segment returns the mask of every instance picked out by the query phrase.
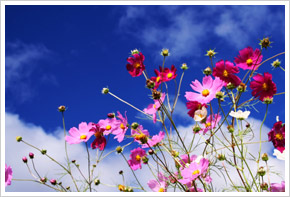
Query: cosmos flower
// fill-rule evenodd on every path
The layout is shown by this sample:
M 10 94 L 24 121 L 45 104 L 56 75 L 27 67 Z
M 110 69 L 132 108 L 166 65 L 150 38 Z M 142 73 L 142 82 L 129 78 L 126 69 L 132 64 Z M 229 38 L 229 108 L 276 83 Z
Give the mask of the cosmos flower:
M 282 181 L 281 184 L 277 183 L 271 183 L 269 190 L 271 192 L 285 192 L 285 181 Z
M 167 68 L 164 68 L 162 72 L 162 77 L 163 75 L 162 80 L 164 82 L 166 82 L 176 78 L 177 74 L 176 73 L 177 70 L 173 64 L 171 67 L 171 69 Z
M 277 159 L 281 160 L 285 160 L 285 151 L 284 149 L 281 153 L 281 151 L 277 149 L 274 149 L 274 151 L 273 155 L 277 157 Z
M 234 63 L 235 62 L 237 66 L 245 70 L 249 69 L 252 70 L 254 69 L 255 71 L 258 67 L 258 66 L 261 62 L 263 57 L 261 53 L 260 55 L 260 50 L 256 48 L 254 52 L 252 47 L 247 47 L 247 48 L 240 50 L 239 53 L 238 57 L 235 57 Z
M 203 79 L 202 85 L 198 80 L 192 81 L 191 88 L 197 92 L 199 93 L 191 92 L 186 92 L 185 96 L 188 101 L 196 101 L 201 103 L 202 104 L 206 104 L 210 102 L 211 100 L 215 98 L 216 92 L 220 91 L 224 85 L 224 82 L 220 79 L 217 77 L 213 80 L 211 76 L 205 76 Z
M 196 101 L 188 101 L 186 104 L 187 109 L 189 109 L 188 114 L 190 117 L 194 118 L 195 114 L 195 113 L 197 110 L 201 110 L 203 106 L 204 107 L 207 107 L 206 104 L 202 104 Z
M 153 135 L 151 139 L 150 140 L 149 138 L 147 143 L 149 144 L 144 144 L 143 143 L 142 148 L 148 148 L 149 146 L 152 147 L 156 145 L 161 142 L 164 138 L 165 137 L 165 133 L 162 131 L 160 131 L 158 135 Z
M 167 185 L 168 178 L 164 176 L 160 171 L 158 174 L 158 181 L 156 180 L 149 180 L 149 182 L 147 184 L 152 191 L 155 192 L 165 192 L 167 191 L 168 183 Z
M 115 130 L 118 129 L 119 125 L 118 127 L 118 120 L 115 118 L 108 118 L 104 120 L 103 119 L 99 120 L 98 124 L 101 130 L 102 128 L 104 135 L 107 135 L 111 133 Z
M 247 119 L 250 114 L 250 111 L 246 111 L 242 112 L 241 110 L 236 111 L 238 112 L 231 111 L 229 115 L 237 119 L 242 120 Z
M 135 77 L 140 76 L 145 69 L 145 65 L 143 63 L 145 59 L 144 55 L 140 52 L 136 53 L 133 53 L 132 56 L 134 57 L 128 57 L 127 59 L 128 65 L 127 63 L 126 67 L 129 73 L 132 77 Z
M 268 140 L 272 142 L 275 148 L 279 150 L 282 154 L 285 148 L 285 124 L 282 124 L 282 121 L 279 121 L 274 124 L 272 129 L 271 130 L 268 134 Z
M 117 121 L 118 127 L 116 127 L 116 129 L 112 131 L 112 134 L 117 135 L 113 138 L 118 140 L 118 142 L 122 142 L 124 138 L 126 132 L 128 128 L 127 125 L 128 123 L 126 115 L 126 111 L 125 113 L 125 117 L 123 117 L 121 113 L 118 111 L 117 110 L 118 115 L 116 116 L 120 119 Z
M 155 124 L 157 119 L 156 114 L 158 110 L 161 106 L 160 102 L 159 101 L 159 100 L 154 100 L 154 104 L 149 104 L 148 107 L 143 110 L 146 114 L 154 115 L 153 116 L 153 121 Z M 164 100 L 166 95 L 167 94 L 163 93 L 161 95 L 160 101 L 161 99 L 162 103 L 163 103 Z
M 216 63 L 216 65 L 213 69 L 213 76 L 218 77 L 226 83 L 225 85 L 230 82 L 236 86 L 237 86 L 241 83 L 241 79 L 237 76 L 235 74 L 239 73 L 239 68 L 235 66 L 234 65 L 232 62 L 228 61 L 220 60 L 220 61 Z
M 200 110 L 196 110 L 195 112 L 194 119 L 196 122 L 199 122 L 206 118 L 207 114 L 207 111 L 206 106 L 203 106 Z
M 218 123 L 221 119 L 221 116 L 218 114 L 211 114 L 206 120 L 206 122 L 204 124 L 204 128 L 200 130 L 203 131 L 203 136 L 206 132 L 207 133 L 208 130 L 212 130 L 212 129 L 216 128 L 216 127 Z
M 141 164 L 142 162 L 142 158 L 147 155 L 145 151 L 146 150 L 144 150 L 139 147 L 138 148 L 131 150 L 130 158 L 131 158 L 128 162 L 131 168 L 135 171 L 135 170 L 140 169 L 142 168 Z
M 93 124 L 92 129 L 91 127 L 91 131 L 94 131 L 94 134 L 96 138 L 91 144 L 91 148 L 93 149 L 100 148 L 98 149 L 103 150 L 105 148 L 106 144 L 106 139 L 103 135 L 103 132 L 104 130 L 100 128 L 101 127 L 97 124 Z
M 13 172 L 11 166 L 7 166 L 5 163 L 5 187 L 9 185 L 11 185 L 12 176 Z
M 139 126 L 135 129 L 131 129 L 131 134 L 134 138 L 135 140 L 133 141 L 140 143 L 138 144 L 142 144 L 142 141 L 141 143 L 140 139 L 145 138 L 146 138 L 150 135 L 149 134 L 148 130 L 144 129 L 142 125 L 137 125 Z
M 162 79 L 163 76 L 161 71 L 158 71 L 156 68 L 154 71 L 156 75 L 156 77 L 151 77 L 150 80 L 152 80 L 155 84 L 154 89 L 157 89 L 162 82 L 163 82 Z M 161 66 L 160 68 L 162 69 Z
M 82 142 L 87 142 L 90 138 L 96 132 L 92 131 L 91 132 L 92 124 L 92 123 L 87 124 L 86 122 L 81 122 L 79 125 L 79 129 L 78 129 L 75 127 L 74 127 L 69 130 L 69 134 L 71 135 L 67 135 L 66 134 L 65 139 L 69 144 L 78 144 Z

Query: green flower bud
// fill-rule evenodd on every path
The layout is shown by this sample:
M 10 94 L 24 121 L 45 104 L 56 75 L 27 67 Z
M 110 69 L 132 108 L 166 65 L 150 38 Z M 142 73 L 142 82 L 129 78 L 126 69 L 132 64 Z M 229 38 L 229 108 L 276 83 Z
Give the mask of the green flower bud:
M 207 67 L 207 68 L 203 70 L 203 74 L 205 74 L 207 76 L 212 74 L 212 69 L 209 67 Z
M 225 159 L 225 155 L 223 154 L 219 154 L 217 158 L 218 158 L 219 161 L 224 161 Z
M 117 153 L 122 153 L 123 149 L 121 146 L 117 146 L 119 147 L 115 147 L 117 148 L 115 149 Z
M 260 167 L 257 172 L 259 174 L 257 175 L 263 176 L 267 173 L 266 172 L 264 168 L 265 167 Z
M 227 128 L 230 133 L 233 133 L 234 131 L 234 127 L 232 125 L 228 125 Z
M 134 122 L 131 124 L 131 128 L 134 130 L 138 128 L 139 124 L 137 122 Z
M 183 63 L 181 67 L 182 70 L 187 70 L 188 68 L 187 64 L 185 63 Z
M 95 179 L 94 182 L 95 185 L 99 185 L 100 184 L 100 180 L 99 179 Z
M 17 136 L 16 139 L 17 142 L 21 142 L 22 141 L 22 137 L 21 136 Z
M 264 161 L 268 161 L 269 158 L 267 153 L 264 153 L 262 156 L 262 160 Z
M 102 94 L 108 94 L 109 93 L 109 89 L 107 88 L 103 88 L 102 90 Z
M 44 156 L 47 152 L 47 150 L 43 149 L 42 148 L 41 152 Z

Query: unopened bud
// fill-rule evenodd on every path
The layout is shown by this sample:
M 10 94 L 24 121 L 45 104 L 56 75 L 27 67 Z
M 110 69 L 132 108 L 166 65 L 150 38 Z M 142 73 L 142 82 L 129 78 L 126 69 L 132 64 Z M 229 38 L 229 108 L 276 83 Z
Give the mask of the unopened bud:
M 43 183 L 46 183 L 47 179 L 48 178 L 44 177 L 39 180 Z
M 206 56 L 209 56 L 211 58 L 215 56 L 216 53 L 217 55 L 217 52 L 213 51 L 216 49 L 212 50 L 210 50 L 212 49 L 208 50 Z
M 47 150 L 43 149 L 42 148 L 41 152 L 44 156 L 47 152 Z
M 185 63 L 183 63 L 181 67 L 182 70 L 187 70 L 188 68 L 187 64 Z
M 118 153 L 122 153 L 123 149 L 121 146 L 117 146 L 119 147 L 116 147 L 116 152 Z
M 128 186 L 128 190 L 127 188 L 128 192 L 133 192 L 133 188 L 129 187 Z
M 193 127 L 193 131 L 194 133 L 198 133 L 201 129 L 199 125 L 197 125 Z
M 259 174 L 257 175 L 263 176 L 267 173 L 266 172 L 264 168 L 265 167 L 260 167 L 257 172 Z
M 107 88 L 103 88 L 102 90 L 102 94 L 108 94 L 109 93 L 109 89 Z
M 269 98 L 271 97 L 265 97 L 263 101 L 265 104 L 272 104 L 273 102 L 273 97 Z
M 65 190 L 70 190 L 70 186 L 69 186 L 65 188 L 67 189 Z
M 100 180 L 99 179 L 95 179 L 94 182 L 95 185 L 99 185 L 100 184 Z
M 148 158 L 144 156 L 143 158 L 142 156 L 142 160 L 144 164 L 148 164 L 149 159 Z
M 153 155 L 154 154 L 154 150 L 150 149 L 148 152 L 149 155 Z
M 250 128 L 251 125 L 248 123 L 246 124 L 246 128 Z
M 27 163 L 27 158 L 25 157 L 23 157 L 22 160 L 24 163 Z
M 50 182 L 52 185 L 56 185 L 57 183 L 55 179 L 51 179 Z
M 66 109 L 66 107 L 62 105 L 63 106 L 59 106 L 58 109 L 59 112 L 64 112 Z
M 139 124 L 137 122 L 134 122 L 131 124 L 131 128 L 134 130 L 138 128 Z
M 146 82 L 146 87 L 150 89 L 152 89 L 156 86 L 155 85 L 154 81 L 153 81 L 149 79 L 147 79 Z
M 96 168 L 96 164 L 93 164 L 92 167 L 95 168 Z
M 267 38 L 262 38 L 264 39 L 260 40 L 259 46 L 260 44 L 262 49 L 263 48 L 268 49 L 266 48 L 270 47 L 271 42 L 272 43 L 269 39 L 269 37 L 265 37 Z
M 278 68 L 280 66 L 281 62 L 280 63 L 279 59 L 275 59 L 277 60 L 273 61 L 273 63 L 271 64 L 273 68 Z
M 264 153 L 262 156 L 262 160 L 264 161 L 268 161 L 269 158 L 267 153 Z
M 262 190 L 268 190 L 268 185 L 265 181 L 263 184 L 262 182 L 260 186 Z
M 120 184 L 121 185 L 118 185 L 119 192 L 120 191 L 125 191 L 125 186 Z
M 122 175 L 123 173 L 122 169 L 121 171 L 120 169 L 119 174 Z
M 240 83 L 240 84 L 237 88 L 238 91 L 241 92 L 245 92 L 246 88 L 246 85 L 244 83 Z
M 229 82 L 226 87 L 228 88 L 226 89 L 232 90 L 236 87 L 233 83 Z
M 228 125 L 227 128 L 230 133 L 233 133 L 234 131 L 234 127 L 232 125 Z
M 74 163 L 77 161 L 75 160 L 70 161 L 73 163 Z
M 31 151 L 29 154 L 30 159 L 33 159 L 34 157 L 34 155 Z
M 152 94 L 153 99 L 157 100 L 161 98 L 161 92 L 157 91 L 158 90 L 154 90 L 153 89 Z
M 16 139 L 17 142 L 21 142 L 22 141 L 22 137 L 21 136 L 17 136 Z
M 115 118 L 115 113 L 108 113 L 107 116 L 109 118 Z
M 162 48 L 161 55 L 165 57 L 170 55 L 169 50 L 167 49 L 163 49 Z
M 131 51 L 131 55 L 138 54 L 139 54 L 139 51 L 136 49 L 132 50 Z
M 203 74 L 205 74 L 207 76 L 212 74 L 212 69 L 209 67 L 207 67 L 207 68 L 203 70 Z
M 218 154 L 218 157 L 217 157 L 219 161 L 224 161 L 225 159 L 225 155 L 223 154 Z
M 224 92 L 220 91 L 219 90 L 216 94 L 216 98 L 219 99 L 225 98 L 224 97 Z

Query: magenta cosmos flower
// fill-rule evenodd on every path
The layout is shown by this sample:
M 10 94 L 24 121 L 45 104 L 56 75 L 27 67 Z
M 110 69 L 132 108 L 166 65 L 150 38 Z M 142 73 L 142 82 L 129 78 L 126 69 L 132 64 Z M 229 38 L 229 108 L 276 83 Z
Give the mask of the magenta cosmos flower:
M 220 60 L 221 61 L 217 62 L 215 68 L 213 68 L 213 76 L 218 77 L 225 82 L 228 83 L 230 82 L 236 86 L 237 86 L 241 83 L 241 79 L 237 76 L 235 74 L 239 73 L 239 68 L 235 66 L 234 65 L 232 62 L 228 61 Z
M 197 110 L 201 110 L 203 106 L 207 108 L 207 105 L 206 104 L 202 104 L 196 101 L 190 101 L 186 103 L 186 106 L 188 110 L 189 108 L 188 115 L 193 118 L 194 118 L 195 114 L 195 113 Z
M 103 119 L 99 120 L 98 124 L 103 131 L 104 135 L 107 135 L 111 133 L 115 130 L 118 129 L 119 126 L 118 125 L 119 123 L 117 119 L 115 118 L 108 118 L 104 120 Z
M 153 122 L 156 123 L 157 118 L 156 114 L 158 110 L 161 106 L 160 102 L 158 101 L 160 100 L 154 100 L 154 104 L 149 104 L 148 107 L 143 110 L 146 114 L 154 115 L 153 116 Z M 160 99 L 162 102 L 162 104 L 164 100 L 166 95 L 167 94 L 163 93 L 162 94 Z
M 90 138 L 96 132 L 92 131 L 91 132 L 92 124 L 92 123 L 87 124 L 86 122 L 81 122 L 79 125 L 79 129 L 78 129 L 75 127 L 74 127 L 69 130 L 70 137 L 69 135 L 65 136 L 65 140 L 70 144 L 78 144 L 82 142 L 87 142 Z
M 141 164 L 142 162 L 142 158 L 146 156 L 147 156 L 146 151 L 142 149 L 138 147 L 138 148 L 131 150 L 130 158 L 131 158 L 128 162 L 131 168 L 135 171 L 135 170 L 140 169 L 142 168 Z
M 252 78 L 255 80 L 250 83 L 250 87 L 252 90 L 252 95 L 255 97 L 259 97 L 259 98 L 262 102 L 266 98 L 272 98 L 275 93 L 276 95 L 277 90 L 276 85 L 272 80 L 272 76 L 270 73 L 266 72 L 265 72 L 263 77 L 261 74 L 258 74 Z
M 285 181 L 282 181 L 281 184 L 277 183 L 271 183 L 269 190 L 271 192 L 285 192 Z
M 12 176 L 13 172 L 11 167 L 6 165 L 5 163 L 5 187 L 9 185 L 11 185 Z
M 176 75 L 177 70 L 173 64 L 171 67 L 171 69 L 167 68 L 164 68 L 162 72 L 163 78 L 162 76 L 162 81 L 165 82 L 172 80 L 176 78 L 177 74 Z M 161 69 L 162 71 L 162 68 Z
M 186 92 L 185 96 L 188 101 L 196 101 L 201 103 L 202 104 L 206 104 L 210 102 L 211 100 L 215 98 L 216 92 L 220 91 L 224 85 L 224 82 L 220 79 L 217 77 L 213 80 L 211 76 L 205 76 L 203 79 L 202 85 L 198 80 L 193 81 L 191 85 L 190 85 L 192 89 L 199 93 L 191 92 Z
M 248 47 L 244 49 L 243 49 L 240 51 L 238 57 L 235 57 L 234 63 L 235 62 L 237 66 L 245 70 L 249 69 L 254 70 L 252 69 L 256 70 L 261 62 L 263 57 L 259 49 L 255 49 L 255 51 L 254 52 L 252 47 Z
M 100 148 L 98 149 L 103 150 L 105 148 L 106 144 L 106 139 L 103 135 L 103 132 L 104 130 L 100 128 L 101 127 L 97 124 L 93 124 L 91 130 L 92 131 L 93 131 L 96 138 L 91 144 L 91 148 L 93 149 Z
M 165 137 L 165 133 L 162 131 L 160 131 L 158 135 L 153 135 L 151 139 L 148 139 L 147 144 L 143 144 L 142 147 L 143 148 L 148 148 L 149 146 L 152 147 L 156 145 L 161 142 L 164 138 Z
M 135 77 L 140 76 L 145 69 L 145 65 L 143 63 L 145 59 L 144 55 L 140 52 L 136 53 L 131 55 L 134 57 L 128 57 L 127 59 L 128 65 L 127 63 L 126 67 L 129 73 L 132 77 Z
M 164 176 L 160 171 L 158 174 L 158 181 L 156 180 L 149 180 L 147 184 L 148 184 L 149 188 L 154 192 L 165 192 L 167 191 L 168 183 L 167 185 L 168 178 Z
M 218 123 L 221 119 L 221 116 L 218 114 L 216 114 L 212 115 L 212 114 L 205 120 L 207 121 L 203 124 L 204 126 L 204 128 L 200 131 L 203 131 L 203 134 L 206 134 L 208 131 L 213 129 L 216 128 L 216 127 Z
M 279 122 L 276 122 L 271 130 L 268 134 L 268 138 L 270 142 L 271 140 L 275 148 L 279 150 L 282 154 L 285 148 L 285 124 L 282 124 L 282 121 L 277 121 Z
M 123 117 L 121 113 L 118 110 L 118 116 L 116 116 L 120 119 L 117 121 L 117 125 L 118 125 L 112 132 L 112 134 L 117 135 L 113 138 L 116 139 L 117 139 L 118 142 L 122 142 L 124 138 L 126 132 L 128 128 L 127 125 L 128 123 L 126 113 L 125 111 L 125 117 Z
M 209 161 L 207 159 L 203 158 L 201 158 L 199 162 L 193 162 L 187 167 L 181 170 L 181 174 L 183 178 L 184 179 L 180 179 L 179 182 L 186 184 L 194 180 L 200 176 L 201 175 L 207 172 L 207 170 L 209 165 Z

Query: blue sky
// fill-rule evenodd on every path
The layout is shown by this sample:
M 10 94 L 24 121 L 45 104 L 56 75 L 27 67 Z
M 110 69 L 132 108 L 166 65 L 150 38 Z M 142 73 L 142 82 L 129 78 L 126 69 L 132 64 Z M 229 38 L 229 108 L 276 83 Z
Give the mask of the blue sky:
M 189 84 L 196 79 L 201 80 L 203 76 L 202 70 L 211 64 L 209 60 L 205 55 L 207 50 L 215 48 L 218 53 L 213 61 L 226 60 L 233 61 L 240 50 L 248 46 L 259 48 L 258 41 L 268 35 L 273 42 L 272 47 L 263 52 L 263 60 L 285 50 L 285 6 L 124 6 L 6 6 L 5 34 L 6 38 L 6 88 L 6 112 L 17 115 L 24 122 L 40 126 L 48 133 L 54 132 L 61 124 L 61 114 L 56 110 L 59 105 L 67 106 L 68 110 L 65 114 L 67 129 L 77 125 L 81 122 L 96 122 L 100 119 L 105 119 L 108 112 L 127 111 L 129 122 L 138 121 L 154 133 L 159 132 L 161 125 L 154 125 L 149 121 L 138 119 L 141 115 L 124 104 L 110 96 L 101 94 L 101 88 L 108 86 L 113 93 L 141 109 L 145 108 L 152 102 L 149 97 L 150 91 L 145 88 L 145 80 L 143 76 L 132 78 L 126 70 L 126 59 L 129 55 L 131 50 L 137 48 L 145 55 L 145 65 L 150 76 L 154 75 L 154 69 L 162 64 L 161 48 L 169 48 L 171 55 L 167 58 L 165 66 L 175 65 L 178 69 L 179 79 L 181 72 L 180 67 L 182 63 L 187 63 L 190 69 L 186 71 L 181 90 L 180 103 L 178 107 L 177 124 L 184 127 L 194 123 L 186 114 L 184 93 L 191 90 Z M 276 119 L 277 114 L 284 123 L 285 118 L 284 95 L 274 97 L 275 104 L 270 105 L 266 125 L 271 128 Z M 280 68 L 273 71 L 269 61 L 258 72 L 272 72 L 273 80 L 277 85 L 277 92 L 285 92 L 285 74 Z M 252 111 L 251 116 L 262 121 L 266 105 L 259 103 L 256 108 L 261 112 Z M 278 56 L 284 68 L 285 56 Z M 174 83 L 170 82 L 169 87 L 174 91 Z M 241 69 L 240 78 L 246 72 Z M 108 145 L 113 146 L 117 142 L 113 141 Z

